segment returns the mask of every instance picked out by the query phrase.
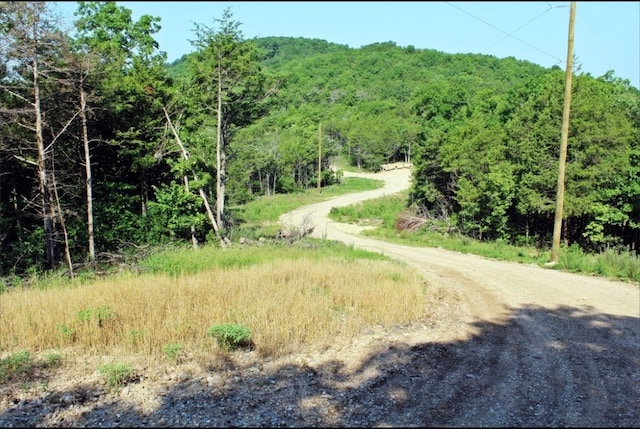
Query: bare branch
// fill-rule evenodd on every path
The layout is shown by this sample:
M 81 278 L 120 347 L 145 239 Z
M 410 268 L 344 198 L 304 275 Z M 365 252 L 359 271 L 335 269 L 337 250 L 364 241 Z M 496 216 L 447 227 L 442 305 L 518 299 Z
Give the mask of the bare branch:
M 11 90 L 6 87 L 3 87 L 4 90 L 15 97 L 20 99 L 25 102 L 33 106 L 34 106 L 34 103 L 21 95 Z
M 73 121 L 80 113 L 79 109 L 73 116 L 73 117 L 69 119 L 60 132 L 56 135 L 52 141 L 45 149 L 45 151 L 48 151 L 55 143 L 60 136 L 65 132 L 68 127 Z
M 37 166 L 37 164 L 36 162 L 25 158 L 21 156 L 17 155 L 14 154 L 14 157 L 19 160 L 26 163 Z

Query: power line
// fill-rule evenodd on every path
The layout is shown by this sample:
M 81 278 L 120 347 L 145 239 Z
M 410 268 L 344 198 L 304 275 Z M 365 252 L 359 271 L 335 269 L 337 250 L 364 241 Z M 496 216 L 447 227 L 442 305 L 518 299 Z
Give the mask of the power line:
M 450 2 L 445 2 L 455 8 L 477 20 L 505 34 L 506 36 L 499 40 L 488 48 L 487 47 L 484 51 L 495 45 L 506 38 L 510 37 L 552 58 L 557 60 L 557 64 L 563 63 L 563 60 L 553 55 L 534 46 L 527 42 L 522 40 L 512 34 L 518 31 L 522 28 L 540 17 L 552 9 L 560 7 L 567 7 L 565 6 L 554 6 L 548 3 L 550 7 L 542 13 L 526 23 L 521 26 L 517 29 L 510 33 L 505 31 L 486 21 L 459 7 Z
M 510 33 L 505 36 L 493 44 L 481 51 L 482 52 L 488 51 L 490 48 L 496 45 L 505 39 L 509 37 L 516 37 L 512 35 L 532 22 L 536 20 L 541 16 L 545 14 L 554 7 L 550 6 L 550 8 L 546 10 L 537 16 Z
M 609 65 L 609 69 L 615 69 L 612 65 L 610 60 L 608 59 L 600 45 L 597 41 L 593 35 L 590 30 L 581 18 L 579 14 L 577 15 L 578 19 L 589 35 L 594 43 L 598 48 L 600 52 L 605 60 Z

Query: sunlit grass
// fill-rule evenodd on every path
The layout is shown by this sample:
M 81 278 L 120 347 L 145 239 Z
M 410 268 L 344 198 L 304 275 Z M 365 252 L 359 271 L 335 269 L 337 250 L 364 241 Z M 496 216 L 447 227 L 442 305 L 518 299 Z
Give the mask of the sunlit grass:
M 208 245 L 195 250 L 191 247 L 183 247 L 154 253 L 140 263 L 140 269 L 147 273 L 176 275 L 181 274 L 190 274 L 217 268 L 241 268 L 281 260 L 287 260 L 310 259 L 316 261 L 327 258 L 341 258 L 347 261 L 359 259 L 388 260 L 389 258 L 381 254 L 358 249 L 332 241 L 308 238 L 301 242 L 290 245 L 286 244 L 270 243 L 263 246 L 251 246 L 247 247 L 237 246 L 221 250 Z
M 6 352 L 21 350 L 38 351 L 71 348 L 85 354 L 136 353 L 160 357 L 166 354 L 166 344 L 181 344 L 187 352 L 210 352 L 218 346 L 206 332 L 213 324 L 234 323 L 250 328 L 256 351 L 262 356 L 279 356 L 301 349 L 328 346 L 338 336 L 352 337 L 371 325 L 394 325 L 420 320 L 423 316 L 425 286 L 419 276 L 402 264 L 379 256 L 372 258 L 333 256 L 323 251 L 296 249 L 297 257 L 272 257 L 273 249 L 251 250 L 263 254 L 244 258 L 248 262 L 230 265 L 214 264 L 208 269 L 167 270 L 161 273 L 137 275 L 122 275 L 96 280 L 90 283 L 45 289 L 14 289 L 0 295 L 0 349 Z M 192 259 L 208 260 L 204 255 L 207 251 L 219 257 L 226 251 L 213 248 L 191 252 Z
M 380 227 L 386 230 L 392 230 L 396 222 L 399 213 L 406 208 L 407 198 L 407 191 L 368 201 L 360 202 L 356 204 L 343 207 L 335 207 L 330 210 L 329 218 L 338 222 L 366 224 Z
M 316 203 L 337 196 L 343 195 L 349 193 L 371 190 L 380 188 L 384 185 L 384 181 L 355 177 L 342 178 L 341 184 L 329 186 L 324 188 L 319 193 L 317 189 L 308 190 L 304 192 L 291 194 L 278 194 L 270 196 L 263 196 L 240 207 L 232 208 L 233 212 L 239 223 L 249 223 L 276 222 L 281 215 L 288 212 L 303 206 Z
M 347 172 L 361 172 L 361 170 L 359 170 L 357 166 L 351 165 L 350 161 L 349 161 L 348 157 L 344 156 L 338 156 L 333 159 L 333 163 L 336 169 L 339 170 Z
M 610 250 L 597 254 L 589 254 L 584 252 L 577 246 L 562 246 L 558 256 L 558 263 L 555 268 L 580 273 L 584 273 L 617 279 L 640 282 L 640 257 L 629 252 L 621 252 Z

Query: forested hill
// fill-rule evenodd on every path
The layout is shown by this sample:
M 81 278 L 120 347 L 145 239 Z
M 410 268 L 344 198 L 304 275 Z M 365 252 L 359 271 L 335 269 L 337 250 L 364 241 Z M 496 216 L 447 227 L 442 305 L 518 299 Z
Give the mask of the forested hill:
M 316 39 L 281 37 L 266 37 L 254 39 L 256 43 L 266 54 L 263 63 L 267 71 L 302 77 L 305 73 L 313 78 L 309 80 L 312 85 L 347 90 L 364 86 L 373 90 L 391 85 L 401 85 L 406 89 L 394 95 L 399 96 L 415 89 L 426 80 L 437 80 L 442 78 L 468 86 L 471 93 L 481 89 L 505 90 L 528 79 L 545 72 L 545 68 L 532 63 L 511 58 L 499 59 L 493 56 L 476 54 L 451 54 L 431 49 L 417 49 L 410 45 L 403 48 L 392 41 L 367 45 L 357 49 Z M 297 86 L 296 91 L 304 90 L 306 88 Z M 384 95 L 394 96 L 393 91 Z
M 338 92 L 346 94 L 367 91 L 368 99 L 377 99 L 381 97 L 404 100 L 419 87 L 430 81 L 445 79 L 452 83 L 464 85 L 471 94 L 483 89 L 504 92 L 526 80 L 544 73 L 549 70 L 533 63 L 511 57 L 502 59 L 490 55 L 472 54 L 451 54 L 431 49 L 418 49 L 410 45 L 403 48 L 392 41 L 367 45 L 360 48 L 351 48 L 347 45 L 332 43 L 324 40 L 299 37 L 263 37 L 253 39 L 263 55 L 262 65 L 267 72 L 288 77 L 281 92 L 282 100 L 296 100 L 288 93 L 317 93 L 317 91 Z M 175 76 L 180 75 L 189 56 L 185 55 L 168 66 L 170 73 Z
M 393 42 L 377 43 L 358 48 L 301 38 L 269 37 L 254 40 L 263 53 L 262 67 L 279 82 L 277 98 L 266 115 L 239 133 L 235 151 L 244 162 L 238 163 L 235 178 L 243 177 L 240 171 L 254 173 L 230 186 L 239 202 L 255 193 L 288 192 L 297 188 L 315 186 L 317 131 L 322 123 L 327 158 L 339 154 L 346 155 L 353 165 L 376 171 L 385 162 L 412 161 L 416 168 L 410 204 L 431 216 L 450 216 L 464 232 L 479 238 L 534 241 L 544 246 L 550 243 L 555 205 L 558 161 L 565 78 L 565 72 L 557 67 L 548 69 L 526 61 L 475 54 L 450 54 L 433 50 L 398 46 Z M 579 243 L 584 249 L 599 250 L 606 248 L 637 249 L 640 223 L 639 92 L 628 83 L 610 73 L 599 78 L 577 72 L 574 81 L 570 154 L 567 171 L 565 243 Z
M 424 93 L 434 86 L 449 88 L 450 96 L 464 93 L 465 102 L 479 92 L 504 94 L 526 82 L 551 71 L 535 64 L 511 58 L 500 59 L 489 55 L 471 54 L 450 54 L 430 49 L 417 49 L 412 46 L 401 47 L 392 42 L 377 43 L 357 48 L 316 39 L 285 37 L 261 37 L 253 40 L 261 51 L 263 70 L 277 82 L 277 97 L 264 117 L 243 131 L 244 139 L 251 139 L 255 144 L 261 140 L 260 135 L 277 135 L 280 142 L 301 136 L 291 136 L 291 123 L 309 139 L 316 134 L 319 123 L 324 123 L 328 138 L 340 147 L 334 148 L 339 151 L 346 147 L 354 165 L 375 171 L 384 163 L 410 159 L 410 144 L 418 139 L 420 124 L 416 109 Z M 169 66 L 170 73 L 177 78 L 185 70 L 189 54 Z M 306 174 L 302 172 L 295 177 L 298 186 L 312 186 L 316 173 Z M 292 190 L 285 184 L 276 184 L 276 190 Z M 432 106 L 437 110 L 443 106 Z M 448 103 L 443 99 L 438 103 Z
M 354 51 L 347 45 L 333 43 L 320 39 L 312 39 L 300 37 L 272 37 L 258 38 L 254 39 L 259 48 L 264 52 L 264 57 L 263 64 L 267 67 L 277 69 L 278 67 L 291 61 L 299 61 L 302 59 L 318 55 L 344 53 Z

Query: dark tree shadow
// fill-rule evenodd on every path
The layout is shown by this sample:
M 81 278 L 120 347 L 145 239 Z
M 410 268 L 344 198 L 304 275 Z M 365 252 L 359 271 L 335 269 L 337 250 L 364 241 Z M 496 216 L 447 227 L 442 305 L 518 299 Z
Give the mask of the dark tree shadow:
M 381 345 L 353 372 L 347 373 L 340 362 L 333 361 L 316 368 L 302 365 L 283 365 L 274 373 L 259 371 L 220 387 L 188 381 L 176 385 L 165 395 L 160 409 L 146 415 L 141 410 L 118 404 L 91 409 L 72 421 L 60 422 L 61 426 L 82 426 L 96 418 L 103 419 L 105 427 L 118 427 L 130 417 L 135 417 L 142 427 L 166 427 L 212 426 L 211 421 L 224 422 L 222 426 L 277 427 L 370 427 L 374 426 L 431 427 L 638 427 L 640 423 L 640 317 L 625 317 L 598 313 L 589 307 L 560 307 L 553 310 L 532 306 L 512 310 L 504 323 L 488 322 L 475 324 L 479 333 L 463 341 L 439 343 Z M 21 413 L 35 413 L 43 423 L 51 409 L 34 402 L 0 412 L 0 427 L 5 420 L 19 425 Z M 173 416 L 170 420 L 159 420 L 169 409 Z M 57 393 L 62 397 L 66 394 L 79 395 L 77 391 Z M 181 412 L 186 401 L 190 415 Z M 91 386 L 83 386 L 78 389 L 91 391 Z

